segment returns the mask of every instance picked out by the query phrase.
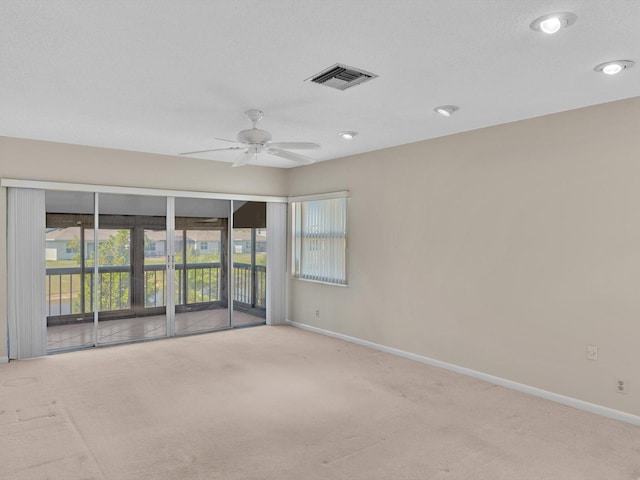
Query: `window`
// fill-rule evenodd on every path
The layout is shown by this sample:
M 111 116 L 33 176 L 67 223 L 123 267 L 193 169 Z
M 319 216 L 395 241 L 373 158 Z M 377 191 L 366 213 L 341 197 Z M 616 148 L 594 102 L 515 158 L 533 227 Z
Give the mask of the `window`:
M 303 279 L 339 285 L 347 285 L 346 268 L 346 210 L 347 202 L 346 193 L 338 198 L 317 198 L 311 197 L 307 200 L 295 201 L 291 202 L 292 222 L 292 277 Z
M 206 241 L 202 241 L 201 243 L 200 241 L 200 250 L 208 250 L 208 243 Z

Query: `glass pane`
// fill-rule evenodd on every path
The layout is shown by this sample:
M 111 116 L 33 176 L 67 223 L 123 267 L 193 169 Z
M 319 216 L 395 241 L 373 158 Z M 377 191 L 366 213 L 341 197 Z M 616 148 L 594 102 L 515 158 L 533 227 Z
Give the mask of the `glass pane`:
M 234 301 L 238 304 L 249 306 L 252 304 L 253 290 L 252 257 L 253 248 L 252 247 L 252 229 L 242 229 L 236 228 L 234 232 L 233 256 L 234 278 Z
M 185 246 L 184 244 L 185 230 L 175 230 L 174 241 L 174 252 L 173 252 L 175 261 L 174 284 L 174 301 L 176 306 L 183 305 L 186 303 L 185 276 L 185 265 L 184 261 L 185 255 Z
M 83 228 L 84 238 L 84 252 L 83 256 L 84 262 L 84 302 L 85 306 L 84 310 L 85 314 L 91 314 L 91 321 L 93 321 L 94 303 L 94 265 L 95 253 L 94 249 L 95 245 L 93 228 Z
M 144 277 L 145 293 L 144 304 L 145 308 L 160 307 L 166 306 L 166 253 L 167 235 L 165 230 L 158 230 L 144 229 Z
M 47 228 L 46 241 L 46 266 L 47 270 L 46 293 L 47 316 L 59 316 L 80 313 L 80 256 L 80 227 L 68 227 L 66 228 Z
M 94 345 L 94 328 L 90 302 L 92 290 L 88 290 L 90 276 L 87 271 L 86 258 L 86 239 L 84 235 L 88 227 L 93 228 L 93 214 L 94 198 L 92 193 L 74 192 L 47 191 L 45 195 L 46 209 L 46 296 L 48 352 L 90 346 Z
M 176 334 L 186 334 L 230 327 L 227 297 L 228 222 L 230 207 L 230 201 L 205 199 L 176 198 L 175 206 L 176 214 L 176 229 L 174 242 L 175 250 L 175 295 L 176 305 L 175 328 Z
M 220 300 L 220 281 L 221 277 L 220 258 L 221 230 L 186 230 L 187 243 L 186 296 L 188 304 L 205 304 L 211 302 L 216 302 Z
M 166 299 L 166 198 L 148 196 L 99 194 L 98 264 L 98 343 L 114 343 L 166 336 L 167 332 Z M 88 263 L 94 264 L 91 257 Z
M 107 229 L 99 228 L 98 233 L 98 261 L 99 283 L 99 312 L 110 312 L 120 310 L 127 310 L 131 308 L 130 298 L 131 294 L 131 229 Z
M 238 205 L 234 213 L 233 245 L 232 249 L 233 265 L 233 281 L 234 303 L 232 326 L 244 326 L 265 323 L 266 311 L 266 202 L 235 202 L 234 207 Z
M 256 267 L 256 299 L 255 304 L 257 308 L 264 309 L 266 314 L 266 283 L 267 237 L 267 233 L 266 228 L 256 230 L 256 245 L 255 249 Z

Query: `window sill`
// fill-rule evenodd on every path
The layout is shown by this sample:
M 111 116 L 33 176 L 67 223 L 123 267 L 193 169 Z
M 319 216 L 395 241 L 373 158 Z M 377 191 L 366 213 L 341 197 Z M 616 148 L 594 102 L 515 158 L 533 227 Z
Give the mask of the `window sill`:
M 290 276 L 290 279 L 293 280 L 312 283 L 338 287 L 342 287 L 344 288 L 349 287 L 349 284 L 342 284 L 323 281 L 316 280 L 297 277 Z

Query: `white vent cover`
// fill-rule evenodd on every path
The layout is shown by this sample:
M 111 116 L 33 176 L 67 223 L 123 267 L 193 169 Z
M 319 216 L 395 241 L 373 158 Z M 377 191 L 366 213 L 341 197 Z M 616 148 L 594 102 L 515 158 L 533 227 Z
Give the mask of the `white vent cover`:
M 305 80 L 341 90 L 345 90 L 349 88 L 363 83 L 377 77 L 378 75 L 356 68 L 340 64 L 336 64 Z

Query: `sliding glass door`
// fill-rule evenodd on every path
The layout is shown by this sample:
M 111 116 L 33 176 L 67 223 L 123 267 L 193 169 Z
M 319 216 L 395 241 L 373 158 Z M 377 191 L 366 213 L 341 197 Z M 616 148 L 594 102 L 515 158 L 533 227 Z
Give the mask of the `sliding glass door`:
M 99 211 L 97 235 L 97 245 L 92 245 L 89 254 L 90 261 L 98 260 L 98 313 L 97 344 L 107 344 L 167 336 L 166 294 L 167 265 L 166 238 L 166 198 L 136 195 L 99 194 Z
M 231 249 L 233 272 L 232 278 L 233 300 L 233 310 L 232 323 L 233 327 L 263 324 L 266 320 L 266 260 L 267 252 L 266 215 L 266 202 L 234 202 L 233 231 L 233 245 Z
M 46 260 L 45 296 L 46 302 L 47 350 L 52 351 L 92 346 L 95 342 L 93 307 L 93 257 L 89 254 L 93 250 L 94 236 L 94 194 L 86 192 L 66 192 L 49 190 L 45 192 L 46 228 L 45 236 L 46 244 L 45 256 Z
M 175 198 L 175 228 L 173 238 L 174 274 L 175 334 L 180 335 L 226 328 L 230 326 L 228 295 L 228 245 L 230 210 L 230 202 L 225 200 L 183 198 Z
M 267 252 L 266 203 L 261 202 L 121 193 L 100 193 L 46 190 L 46 298 L 48 351 L 53 352 L 85 347 L 197 333 L 266 323 L 267 291 Z

